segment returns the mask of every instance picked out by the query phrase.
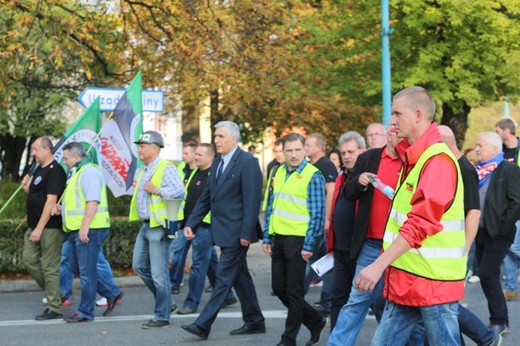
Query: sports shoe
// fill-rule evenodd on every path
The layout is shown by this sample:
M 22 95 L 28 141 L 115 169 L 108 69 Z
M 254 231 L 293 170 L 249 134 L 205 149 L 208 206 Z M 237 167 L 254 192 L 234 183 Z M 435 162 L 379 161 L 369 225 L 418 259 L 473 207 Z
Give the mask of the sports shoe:
M 178 307 L 174 302 L 171 306 L 171 314 L 175 313 L 178 309 Z
M 107 307 L 108 305 L 107 299 L 104 297 L 103 297 L 96 301 L 96 306 L 101 307 Z M 123 299 L 119 299 L 117 302 L 118 305 L 122 300 Z
M 163 321 L 151 319 L 148 323 L 142 325 L 142 328 L 145 329 L 155 329 L 168 328 L 170 324 L 169 321 Z
M 503 341 L 503 337 L 499 334 L 496 334 L 496 335 L 492 343 L 492 344 L 489 345 L 491 346 L 501 346 Z
M 495 331 L 496 333 L 501 335 L 505 334 L 509 332 L 508 326 L 504 324 L 505 325 L 497 325 L 491 324 L 487 327 Z
M 309 285 L 309 287 L 318 287 L 323 285 L 323 282 L 321 278 L 313 278 Z
M 518 299 L 518 293 L 515 291 L 508 290 L 504 290 L 504 296 L 506 300 L 507 301 L 514 300 Z
M 477 283 L 481 282 L 480 281 L 480 280 L 479 276 L 474 275 L 468 278 L 467 282 L 472 284 Z
M 210 293 L 213 292 L 213 288 L 210 284 L 205 290 L 206 293 Z
M 65 296 L 63 298 L 62 296 L 62 301 L 61 306 L 70 306 L 71 304 L 70 300 Z M 42 298 L 42 303 L 43 305 L 47 305 L 48 303 L 48 301 L 46 297 L 44 298 Z
M 63 315 L 47 308 L 46 308 L 42 314 L 35 317 L 35 320 L 39 320 L 37 321 L 43 320 L 62 319 L 63 317 Z

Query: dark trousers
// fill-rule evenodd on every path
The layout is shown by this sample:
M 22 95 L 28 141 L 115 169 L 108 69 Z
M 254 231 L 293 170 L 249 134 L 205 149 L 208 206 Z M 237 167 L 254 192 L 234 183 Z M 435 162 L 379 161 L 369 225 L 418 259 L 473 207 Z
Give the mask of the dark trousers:
M 476 247 L 476 257 L 479 263 L 480 271 L 480 283 L 484 294 L 488 302 L 488 308 L 490 315 L 490 324 L 501 325 L 509 325 L 507 306 L 500 282 L 500 267 L 512 243 L 512 239 L 499 235 L 492 239 L 486 231 L 480 229 L 475 239 Z
M 298 332 L 302 323 L 308 328 L 312 329 L 320 323 L 323 319 L 319 313 L 309 304 L 304 300 L 304 283 L 306 264 L 301 255 L 304 241 L 304 237 L 292 236 L 282 236 L 278 235 L 273 238 L 272 255 L 272 288 L 274 293 L 288 309 L 288 313 L 285 324 L 285 330 L 282 336 L 282 340 L 288 344 L 295 345 Z
M 217 273 L 215 286 L 211 296 L 195 323 L 199 327 L 209 332 L 214 321 L 224 302 L 228 296 L 233 287 L 241 305 L 242 315 L 243 320 L 246 326 L 255 328 L 264 326 L 264 319 L 258 301 L 254 284 L 247 265 L 246 257 L 249 247 L 238 246 L 236 247 L 221 247 L 221 253 L 217 268 Z
M 333 280 L 331 293 L 332 297 L 331 312 L 331 330 L 333 329 L 337 321 L 338 316 L 341 309 L 347 302 L 350 295 L 352 284 L 356 269 L 356 259 L 350 259 L 350 251 L 346 251 L 334 250 L 334 257 Z

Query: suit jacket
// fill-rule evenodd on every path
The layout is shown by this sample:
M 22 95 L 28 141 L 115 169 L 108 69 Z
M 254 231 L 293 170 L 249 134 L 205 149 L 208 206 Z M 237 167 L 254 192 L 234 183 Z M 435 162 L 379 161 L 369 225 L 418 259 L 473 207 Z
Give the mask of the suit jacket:
M 351 258 L 354 258 L 358 255 L 366 235 L 371 211 L 374 192 L 374 187 L 370 184 L 366 188 L 358 183 L 359 176 L 365 172 L 377 174 L 381 158 L 383 148 L 375 148 L 367 151 L 359 155 L 353 168 L 349 174 L 344 190 L 345 195 L 348 200 L 353 201 L 358 200 L 358 203 L 351 247 Z
M 520 168 L 515 164 L 504 161 L 492 172 L 490 179 L 487 192 L 485 197 L 484 208 L 481 218 L 484 217 L 484 227 L 492 238 L 499 234 L 514 239 L 516 229 L 515 224 L 520 217 Z
M 217 169 L 221 159 L 221 155 L 217 155 L 210 169 L 210 174 L 204 190 L 187 221 L 186 226 L 196 229 L 206 214 L 211 210 L 211 231 L 214 243 L 221 247 L 229 247 L 240 246 L 240 239 L 246 239 L 256 243 L 261 235 L 261 228 L 258 217 L 260 211 L 262 183 L 263 177 L 257 160 L 250 154 L 237 147 L 229 163 L 217 181 Z

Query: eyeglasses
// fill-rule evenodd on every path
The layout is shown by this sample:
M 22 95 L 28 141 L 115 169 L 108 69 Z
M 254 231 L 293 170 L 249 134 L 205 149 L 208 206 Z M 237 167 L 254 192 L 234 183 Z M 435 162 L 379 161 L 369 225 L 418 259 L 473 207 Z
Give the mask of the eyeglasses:
M 381 136 L 385 136 L 385 134 L 383 133 L 370 133 L 372 134 L 367 134 L 367 137 L 374 137 Z

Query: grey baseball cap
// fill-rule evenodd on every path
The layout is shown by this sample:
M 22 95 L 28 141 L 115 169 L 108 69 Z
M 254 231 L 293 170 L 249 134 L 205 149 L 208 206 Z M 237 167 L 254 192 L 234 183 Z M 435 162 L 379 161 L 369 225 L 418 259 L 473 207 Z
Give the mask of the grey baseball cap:
M 164 147 L 164 141 L 162 137 L 158 132 L 154 131 L 144 131 L 139 137 L 138 141 L 134 142 L 136 144 L 155 144 L 162 148 Z

